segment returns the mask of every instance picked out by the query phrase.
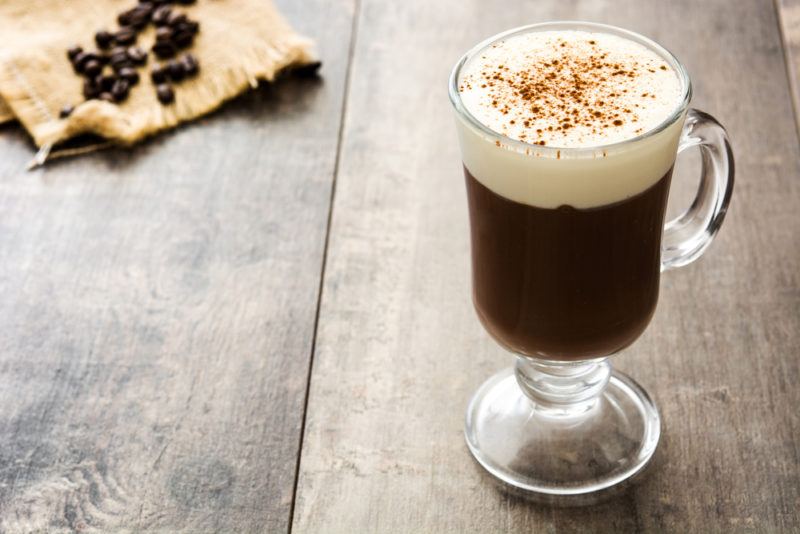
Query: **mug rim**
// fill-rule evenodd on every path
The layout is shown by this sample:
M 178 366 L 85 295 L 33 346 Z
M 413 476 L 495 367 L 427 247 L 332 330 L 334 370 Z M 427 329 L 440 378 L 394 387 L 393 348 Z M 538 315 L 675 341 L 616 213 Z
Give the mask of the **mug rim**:
M 480 42 L 465 53 L 454 66 L 449 77 L 449 98 L 457 114 L 480 132 L 494 140 L 500 140 L 502 144 L 512 147 L 526 154 L 533 148 L 540 155 L 561 153 L 568 151 L 573 154 L 594 153 L 599 150 L 611 150 L 623 147 L 651 137 L 665 130 L 681 118 L 688 108 L 692 95 L 692 84 L 687 70 L 677 57 L 664 47 L 653 40 L 638 33 L 612 25 L 583 21 L 549 21 L 516 27 L 494 35 Z M 458 90 L 459 78 L 462 68 L 476 55 L 494 43 L 512 36 L 547 29 L 588 30 L 620 36 L 643 45 L 658 54 L 671 65 L 680 78 L 682 97 L 675 109 L 658 125 L 634 137 L 612 143 L 598 145 L 577 147 L 562 147 L 551 145 L 537 145 L 509 137 L 488 127 L 476 118 L 464 105 Z

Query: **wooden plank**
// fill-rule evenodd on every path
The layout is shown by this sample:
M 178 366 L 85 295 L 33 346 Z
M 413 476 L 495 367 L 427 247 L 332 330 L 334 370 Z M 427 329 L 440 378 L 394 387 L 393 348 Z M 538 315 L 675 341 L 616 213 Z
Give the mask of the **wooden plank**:
M 286 80 L 248 95 L 210 117 L 127 151 L 115 150 L 53 164 L 31 173 L 23 171 L 33 151 L 21 130 L 4 126 L 0 143 L 0 495 L 0 532 L 279 532 L 288 529 L 341 114 L 353 8 L 352 1 L 311 0 L 300 5 L 284 0 L 280 6 L 300 31 L 317 39 L 323 62 L 323 80 Z
M 800 219 L 795 215 L 800 196 L 800 155 L 773 6 L 767 2 L 561 1 L 515 2 L 488 9 L 485 2 L 411 0 L 393 3 L 364 0 L 360 13 L 318 330 L 294 522 L 295 532 L 633 532 L 788 532 L 800 529 L 798 464 L 800 353 Z M 446 95 L 446 77 L 459 55 L 484 37 L 524 23 L 554 19 L 596 20 L 627 27 L 655 38 L 684 59 L 694 79 L 696 106 L 717 116 L 729 128 L 737 156 L 737 187 L 729 217 L 717 241 L 700 262 L 664 276 L 659 310 L 646 334 L 614 363 L 637 378 L 658 401 L 665 424 L 661 444 L 649 476 L 625 495 L 596 507 L 552 510 L 498 492 L 473 462 L 463 440 L 463 415 L 468 398 L 489 375 L 512 360 L 483 333 L 470 304 L 466 202 L 453 120 Z
M 794 102 L 794 108 L 799 127 L 800 127 L 800 85 L 798 85 L 800 73 L 800 0 L 776 0 L 776 4 L 780 21 L 787 66 L 787 71 Z

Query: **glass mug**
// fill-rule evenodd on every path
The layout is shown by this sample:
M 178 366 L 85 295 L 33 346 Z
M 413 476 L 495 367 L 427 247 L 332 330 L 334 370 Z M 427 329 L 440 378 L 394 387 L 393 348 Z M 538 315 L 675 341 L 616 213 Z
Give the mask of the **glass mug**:
M 454 67 L 449 82 L 449 97 L 454 107 L 467 185 L 471 234 L 473 301 L 482 325 L 500 345 L 517 355 L 516 365 L 493 376 L 480 387 L 467 406 L 465 439 L 477 462 L 509 488 L 543 500 L 592 501 L 642 471 L 657 449 L 661 426 L 658 410 L 643 388 L 625 374 L 612 370 L 608 357 L 633 343 L 649 324 L 657 303 L 660 272 L 694 262 L 712 241 L 723 220 L 733 189 L 734 161 L 725 130 L 713 117 L 688 107 L 692 92 L 687 70 L 669 51 L 639 34 L 607 25 L 579 22 L 552 22 L 521 27 L 489 38 L 464 55 Z M 631 139 L 603 146 L 584 148 L 561 148 L 526 144 L 491 130 L 471 115 L 460 99 L 459 84 L 462 67 L 491 44 L 522 33 L 555 30 L 581 30 L 615 35 L 645 46 L 669 64 L 680 79 L 682 98 L 676 109 L 660 125 Z M 542 208 L 517 202 L 489 189 L 474 177 L 491 174 L 495 185 L 519 175 L 533 182 L 550 171 L 575 181 L 576 187 L 614 187 L 613 179 L 621 173 L 652 172 L 657 163 L 664 175 L 646 190 L 627 199 L 585 209 L 568 206 Z M 664 225 L 672 169 L 678 152 L 697 146 L 702 154 L 702 173 L 697 197 L 685 213 Z

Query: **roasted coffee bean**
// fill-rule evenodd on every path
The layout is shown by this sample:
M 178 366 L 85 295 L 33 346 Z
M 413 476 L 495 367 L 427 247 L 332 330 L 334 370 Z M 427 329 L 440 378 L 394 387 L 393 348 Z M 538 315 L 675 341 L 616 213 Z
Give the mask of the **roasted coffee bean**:
M 156 87 L 157 97 L 160 102 L 165 105 L 173 102 L 175 97 L 173 89 L 169 85 L 165 84 L 161 84 Z
M 187 32 L 181 32 L 176 34 L 173 40 L 175 46 L 181 49 L 189 47 L 192 43 L 194 38 L 194 34 Z
M 74 61 L 77 55 L 84 51 L 82 47 L 78 45 L 74 45 L 67 50 L 67 55 L 70 61 Z
M 100 89 L 96 86 L 92 80 L 85 80 L 83 87 L 83 94 L 86 99 L 90 99 L 95 98 L 99 95 Z
M 77 72 L 84 73 L 87 65 L 91 62 L 96 62 L 102 64 L 102 59 L 100 55 L 94 53 L 88 52 L 80 52 L 75 58 L 73 62 L 73 66 Z
M 84 52 L 80 52 L 73 58 L 72 63 L 73 67 L 76 72 L 81 73 L 85 65 L 90 59 L 90 55 Z
M 62 119 L 66 118 L 70 115 L 71 115 L 74 110 L 74 106 L 67 104 L 62 107 L 59 113 L 59 117 Z
M 150 20 L 154 7 L 150 2 L 144 2 L 135 7 L 122 12 L 118 15 L 117 20 L 120 26 L 127 27 L 133 27 L 137 29 L 143 28 Z
M 112 58 L 115 56 L 127 55 L 127 52 L 128 48 L 124 46 L 115 46 L 109 53 Z
M 91 59 L 89 52 L 79 51 L 74 57 L 72 61 L 75 66 L 81 66 Z
M 125 56 L 114 56 L 111 60 L 110 65 L 116 72 L 124 68 L 133 66 L 133 63 Z
M 175 46 L 170 42 L 163 41 L 159 42 L 156 42 L 152 49 L 153 53 L 155 53 L 158 57 L 163 59 L 168 58 L 174 57 L 176 50 Z
M 117 76 L 110 74 L 102 74 L 94 79 L 94 84 L 102 91 L 110 91 L 117 79 Z
M 128 66 L 132 66 L 133 64 L 126 52 L 116 52 L 110 56 L 110 65 L 116 70 Z
M 134 68 L 134 64 L 129 60 L 115 64 L 111 65 L 117 75 L 123 70 L 127 68 Z
M 164 5 L 155 9 L 155 10 L 151 18 L 152 22 L 158 26 L 166 25 L 171 15 L 172 11 L 170 7 L 166 5 Z
M 290 72 L 293 75 L 299 77 L 314 77 L 318 75 L 318 72 L 322 64 L 319 60 L 311 63 L 304 65 L 292 68 Z
M 167 69 L 169 76 L 172 81 L 178 82 L 182 80 L 186 75 L 182 61 L 176 60 L 171 60 L 167 65 Z
M 124 63 L 130 60 L 127 53 L 127 49 L 124 47 L 115 47 L 111 52 L 108 58 L 108 63 L 112 65 Z
M 177 0 L 177 3 L 184 5 L 187 5 L 194 4 L 196 0 Z
M 128 57 L 134 64 L 138 65 L 142 65 L 146 63 L 147 59 L 147 54 L 141 47 L 133 46 L 128 48 L 126 52 Z
M 167 71 L 163 66 L 157 65 L 153 67 L 151 73 L 151 77 L 152 81 L 156 84 L 160 84 L 166 82 L 168 77 Z
M 113 96 L 110 92 L 103 92 L 97 97 L 101 100 L 113 103 L 115 100 Z
M 97 76 L 101 72 L 103 65 L 99 61 L 92 59 L 85 63 L 83 68 L 83 72 L 88 76 L 93 77 Z
M 189 31 L 194 34 L 197 34 L 199 31 L 199 26 L 200 28 L 199 22 L 192 20 L 187 20 L 187 22 L 178 27 L 183 31 Z
M 101 53 L 94 51 L 92 52 L 87 52 L 88 60 L 92 60 L 97 61 L 102 63 L 103 61 L 103 57 Z
M 140 1 L 138 6 L 135 8 L 139 11 L 147 15 L 148 19 L 150 18 L 153 13 L 155 9 L 155 5 L 150 1 Z
M 118 14 L 117 21 L 120 26 L 129 26 L 131 22 L 133 15 L 135 11 L 135 7 L 122 12 Z
M 133 19 L 129 27 L 138 32 L 142 30 L 148 25 L 149 19 L 145 17 L 138 17 Z M 127 44 L 126 42 L 122 44 Z
M 172 12 L 167 22 L 169 26 L 173 27 L 177 27 L 181 24 L 185 23 L 189 20 L 185 14 L 177 12 Z
M 199 64 L 196 58 L 192 54 L 188 53 L 181 58 L 182 65 L 183 63 L 183 68 L 187 76 L 193 76 L 197 74 L 199 70 Z
M 114 35 L 106 30 L 99 30 L 95 35 L 95 41 L 97 45 L 100 49 L 106 49 L 113 43 L 114 39 Z
M 136 33 L 134 29 L 129 27 L 124 27 L 116 33 L 115 38 L 116 43 L 120 45 L 129 45 L 133 44 L 136 40 Z
M 138 83 L 140 78 L 138 73 L 136 69 L 128 67 L 121 69 L 118 73 L 121 78 L 127 81 L 130 86 L 134 85 Z
M 118 79 L 112 88 L 111 93 L 115 101 L 120 102 L 124 100 L 128 97 L 130 86 L 126 80 L 122 79 Z
M 156 34 L 156 41 L 159 42 L 170 41 L 173 36 L 173 29 L 167 26 L 157 27 Z
M 130 17 L 130 21 L 129 25 L 136 30 L 140 30 L 144 28 L 149 22 L 151 17 L 152 11 L 152 7 L 148 7 L 138 6 L 134 11 Z

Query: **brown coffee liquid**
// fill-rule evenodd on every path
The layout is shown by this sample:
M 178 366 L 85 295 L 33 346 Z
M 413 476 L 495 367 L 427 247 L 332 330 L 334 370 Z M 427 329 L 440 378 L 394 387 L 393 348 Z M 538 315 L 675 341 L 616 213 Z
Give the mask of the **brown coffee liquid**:
M 646 191 L 624 201 L 589 209 L 576 209 L 568 206 L 546 209 L 518 203 L 497 195 L 474 178 L 465 167 L 471 226 L 473 281 L 473 300 L 480 319 L 493 337 L 514 352 L 556 360 L 572 360 L 606 356 L 621 350 L 636 340 L 649 323 L 657 303 L 659 287 L 661 238 L 672 169 Z

